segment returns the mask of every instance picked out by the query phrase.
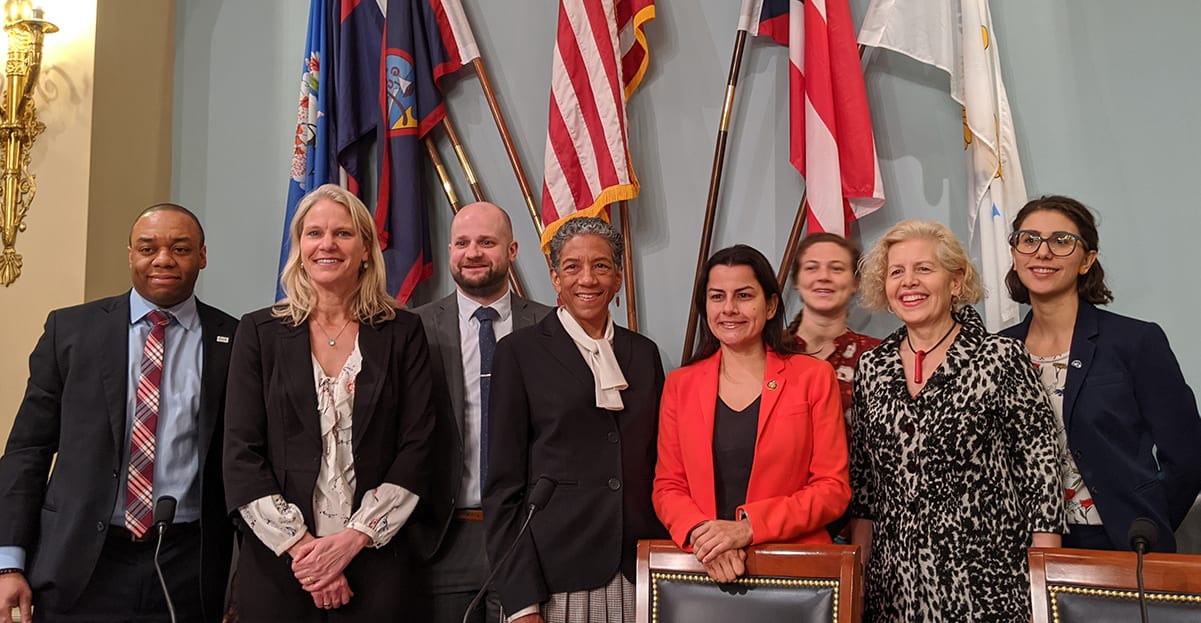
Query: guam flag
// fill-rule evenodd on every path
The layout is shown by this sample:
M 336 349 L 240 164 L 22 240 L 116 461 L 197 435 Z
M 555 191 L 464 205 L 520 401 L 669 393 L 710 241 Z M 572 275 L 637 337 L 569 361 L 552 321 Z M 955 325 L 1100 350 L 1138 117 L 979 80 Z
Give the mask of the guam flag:
M 378 91 L 379 79 L 378 65 L 384 29 L 384 15 L 376 1 L 370 0 L 334 0 L 337 12 L 337 26 L 333 35 L 334 60 L 331 64 L 336 95 L 329 107 L 334 120 L 333 132 L 338 161 L 346 175 L 345 186 L 357 195 L 369 206 L 373 203 L 363 196 L 361 187 L 369 176 L 371 151 L 379 122 L 379 107 L 375 95 Z
M 421 151 L 418 143 L 446 116 L 445 106 L 436 80 L 444 74 L 459 68 L 462 64 L 456 48 L 449 50 L 443 34 L 445 15 L 437 9 L 443 3 L 429 0 L 388 0 L 383 47 L 380 63 L 379 104 L 383 123 L 379 124 L 380 174 L 376 221 L 383 245 L 388 272 L 388 287 L 402 304 L 408 299 L 417 284 L 432 274 L 427 206 L 423 201 L 420 174 Z
M 385 6 L 374 0 L 312 0 L 300 112 L 281 264 L 288 253 L 287 225 L 300 198 L 312 188 L 338 179 L 340 169 L 346 175 L 345 186 L 374 208 L 376 225 L 384 251 L 389 290 L 403 305 L 419 282 L 432 274 L 427 212 L 421 190 L 419 141 L 445 117 L 445 108 L 436 81 L 479 56 L 459 0 L 388 0 Z M 373 203 L 363 196 L 370 192 L 371 152 L 375 151 L 378 195 Z
M 327 27 L 327 18 L 331 17 L 330 8 L 335 3 L 330 0 L 311 0 L 308 29 L 302 71 L 295 137 L 279 264 L 280 274 L 290 253 L 289 227 L 299 201 L 309 191 L 323 184 L 336 180 L 337 176 L 335 158 L 331 150 L 329 105 L 333 99 L 327 64 L 329 60 L 328 52 L 332 49 L 331 37 L 333 29 Z M 283 298 L 283 292 L 277 281 L 276 300 Z

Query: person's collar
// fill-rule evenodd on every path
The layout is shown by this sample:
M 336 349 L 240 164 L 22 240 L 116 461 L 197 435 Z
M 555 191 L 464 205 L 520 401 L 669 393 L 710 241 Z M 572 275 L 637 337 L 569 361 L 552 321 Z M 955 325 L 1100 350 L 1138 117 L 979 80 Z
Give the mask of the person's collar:
M 190 295 L 182 302 L 169 308 L 161 308 L 144 299 L 136 290 L 130 289 L 130 324 L 136 324 L 150 312 L 156 309 L 163 309 L 171 314 L 181 326 L 190 331 L 200 326 L 195 294 Z
M 467 322 L 478 308 L 485 306 L 493 308 L 499 315 L 498 322 L 503 322 L 510 317 L 512 309 L 512 301 L 508 287 L 497 299 L 486 304 L 482 304 L 466 295 L 462 290 L 456 287 L 456 292 L 460 322 Z

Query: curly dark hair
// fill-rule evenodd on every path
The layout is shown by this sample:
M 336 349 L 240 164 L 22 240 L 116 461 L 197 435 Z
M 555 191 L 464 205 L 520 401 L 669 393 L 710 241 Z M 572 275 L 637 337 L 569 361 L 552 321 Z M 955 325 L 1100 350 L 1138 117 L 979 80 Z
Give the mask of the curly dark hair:
M 1096 219 L 1092 211 L 1080 202 L 1072 198 L 1060 195 L 1044 195 L 1025 204 L 1017 214 L 1012 224 L 1013 231 L 1020 231 L 1022 222 L 1031 214 L 1038 211 L 1053 211 L 1063 214 L 1075 224 L 1088 250 L 1099 251 L 1099 237 Z M 1105 273 L 1098 259 L 1094 261 L 1086 274 L 1077 276 L 1077 291 L 1080 298 L 1092 304 L 1107 304 L 1114 300 L 1113 294 L 1105 283 Z M 1011 267 L 1005 278 L 1005 283 L 1011 298 L 1018 303 L 1030 304 L 1029 290 L 1021 282 L 1015 269 Z

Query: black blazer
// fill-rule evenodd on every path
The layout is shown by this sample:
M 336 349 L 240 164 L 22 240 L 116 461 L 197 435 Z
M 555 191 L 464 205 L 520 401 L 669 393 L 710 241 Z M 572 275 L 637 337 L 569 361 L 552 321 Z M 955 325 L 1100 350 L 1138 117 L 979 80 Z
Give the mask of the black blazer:
M 268 495 L 279 494 L 299 508 L 310 530 L 314 525 L 312 501 L 323 452 L 308 325 L 291 326 L 266 308 L 243 316 L 231 358 L 225 440 L 224 471 L 228 512 L 235 515 L 241 506 Z M 354 507 L 359 507 L 364 493 L 387 481 L 424 497 L 429 479 L 430 439 L 435 424 L 430 399 L 429 352 L 419 318 L 400 310 L 395 319 L 374 325 L 361 324 L 358 341 L 363 362 L 356 379 L 356 393 L 353 408 L 353 451 L 356 480 Z M 254 601 L 257 586 L 294 586 L 288 557 L 241 556 L 236 588 L 246 601 Z M 358 585 L 351 590 L 393 591 L 392 587 Z M 254 534 L 245 534 L 244 541 L 263 547 Z M 404 529 L 386 547 L 394 547 L 404 537 Z M 312 609 L 311 602 L 290 605 Z
M 625 409 L 616 413 L 596 407 L 593 374 L 555 314 L 548 314 L 538 325 L 517 331 L 499 342 L 494 358 L 489 414 L 489 475 L 485 486 L 484 509 L 488 557 L 494 565 L 513 543 L 526 514 L 526 500 L 538 478 L 545 475 L 559 482 L 548 504 L 534 518 L 508 564 L 500 568 L 495 586 L 508 613 L 546 600 L 550 594 L 596 588 L 605 585 L 619 569 L 633 582 L 637 540 L 668 536 L 652 509 L 651 494 L 655 463 L 658 407 L 665 376 L 657 347 L 649 339 L 615 326 L 613 348 L 630 388 L 621 392 Z
M 434 468 L 428 495 L 421 500 L 414 516 L 413 526 L 415 550 L 425 559 L 430 559 L 436 554 L 443 540 L 457 505 L 464 463 L 462 434 L 460 428 L 465 412 L 465 386 L 459 325 L 458 293 L 453 292 L 448 296 L 417 308 L 413 311 L 421 318 L 431 352 L 430 358 L 434 405 L 437 420 L 433 454 Z M 510 293 L 513 330 L 533 325 L 554 309 Z
M 130 306 L 128 293 L 50 312 L 43 333 L 30 357 L 30 379 L 0 463 L 0 545 L 20 545 L 28 551 L 27 576 L 38 602 L 45 599 L 67 609 L 75 603 L 90 578 L 104 543 L 118 493 L 121 457 L 125 439 Z M 220 464 L 227 369 L 236 322 L 230 315 L 197 301 L 202 330 L 203 367 L 199 417 L 203 541 L 201 583 L 205 620 L 221 620 L 232 547 L 232 528 L 225 514 Z
M 1185 381 L 1163 330 L 1156 324 L 1114 314 L 1081 300 L 1073 333 L 1063 401 L 1063 415 L 1067 430 L 1069 448 L 1093 497 L 1114 549 L 1129 549 L 1127 532 L 1136 517 L 1150 518 L 1160 527 L 1156 551 L 1172 552 L 1177 548 L 1173 532 L 1180 525 L 1201 489 L 1201 422 L 1194 394 Z M 1033 315 L 1029 313 L 1022 323 L 1000 333 L 1025 341 Z M 1151 448 L 1157 446 L 1158 465 Z

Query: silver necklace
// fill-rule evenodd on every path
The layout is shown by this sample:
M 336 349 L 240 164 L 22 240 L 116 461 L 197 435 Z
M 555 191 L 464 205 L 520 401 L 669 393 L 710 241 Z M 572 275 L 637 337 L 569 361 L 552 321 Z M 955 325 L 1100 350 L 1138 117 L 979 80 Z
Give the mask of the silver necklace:
M 348 318 L 346 322 L 334 337 L 331 338 L 319 321 L 313 320 L 328 340 L 328 345 L 333 348 L 336 344 L 336 340 L 342 335 L 352 319 Z

